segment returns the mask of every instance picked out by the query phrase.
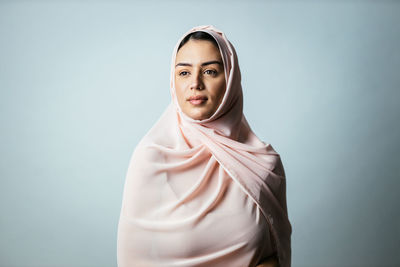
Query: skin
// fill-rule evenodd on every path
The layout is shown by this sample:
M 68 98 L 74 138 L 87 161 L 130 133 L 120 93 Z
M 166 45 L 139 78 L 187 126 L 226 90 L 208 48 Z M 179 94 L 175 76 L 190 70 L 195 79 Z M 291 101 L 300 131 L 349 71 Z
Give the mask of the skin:
M 175 77 L 175 86 L 178 103 L 185 114 L 193 119 L 202 120 L 209 118 L 215 113 L 223 98 L 226 88 L 225 73 L 222 59 L 219 50 L 212 42 L 205 40 L 189 40 L 186 44 L 181 47 L 176 56 Z M 207 97 L 206 101 L 199 105 L 191 104 L 188 98 L 195 95 L 201 95 Z
M 223 98 L 226 88 L 225 73 L 222 58 L 218 48 L 212 42 L 205 40 L 194 40 L 192 39 L 182 46 L 178 52 L 176 57 L 175 76 L 175 86 L 178 103 L 185 114 L 193 119 L 199 120 L 203 120 L 212 116 L 219 106 Z M 256 267 L 279 267 L 276 256 L 262 260 Z M 206 96 L 207 100 L 203 103 L 199 105 L 194 105 L 187 100 L 192 95 L 199 95 Z

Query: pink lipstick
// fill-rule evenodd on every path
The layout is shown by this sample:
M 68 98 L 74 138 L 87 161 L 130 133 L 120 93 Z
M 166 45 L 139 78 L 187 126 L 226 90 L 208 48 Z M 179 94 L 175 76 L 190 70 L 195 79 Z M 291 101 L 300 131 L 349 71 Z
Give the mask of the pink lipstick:
M 188 100 L 191 104 L 195 105 L 199 105 L 202 104 L 207 101 L 208 98 L 205 96 L 199 95 L 195 95 L 197 96 L 192 96 L 188 98 Z

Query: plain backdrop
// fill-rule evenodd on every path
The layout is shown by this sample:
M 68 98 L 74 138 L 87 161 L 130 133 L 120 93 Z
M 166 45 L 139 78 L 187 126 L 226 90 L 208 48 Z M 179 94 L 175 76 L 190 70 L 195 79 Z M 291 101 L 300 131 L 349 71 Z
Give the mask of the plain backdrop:
M 170 102 L 169 79 L 172 50 L 178 39 L 193 26 L 211 24 L 225 32 L 237 50 L 243 79 L 244 113 L 255 133 L 264 141 L 271 144 L 281 156 L 286 170 L 288 210 L 293 229 L 292 240 L 292 266 L 400 266 L 400 214 L 399 210 L 400 162 L 400 1 L 194 1 L 0 1 L 0 213 L 0 266 L 75 267 L 115 267 L 117 229 L 124 181 L 130 157 L 137 143 L 156 121 Z

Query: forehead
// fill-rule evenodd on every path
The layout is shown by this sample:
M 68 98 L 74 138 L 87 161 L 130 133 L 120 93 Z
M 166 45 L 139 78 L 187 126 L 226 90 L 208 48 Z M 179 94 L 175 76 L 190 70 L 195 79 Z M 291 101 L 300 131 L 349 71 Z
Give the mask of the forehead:
M 194 61 L 192 62 L 203 61 L 221 59 L 221 55 L 219 50 L 212 42 L 205 40 L 196 40 L 190 39 L 186 44 L 181 47 L 177 53 L 176 58 L 176 62 L 183 61 Z

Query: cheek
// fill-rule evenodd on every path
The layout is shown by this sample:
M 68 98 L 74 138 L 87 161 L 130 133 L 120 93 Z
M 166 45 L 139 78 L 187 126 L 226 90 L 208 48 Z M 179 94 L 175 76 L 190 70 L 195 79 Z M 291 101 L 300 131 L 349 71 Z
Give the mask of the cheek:
M 182 85 L 181 87 L 181 82 L 177 79 L 175 77 L 175 89 L 177 96 L 180 95 L 182 90 L 181 89 Z
M 176 78 L 175 83 L 175 92 L 179 103 L 184 103 L 185 96 L 184 92 L 185 92 L 184 88 L 185 88 L 183 84 L 178 80 Z
M 226 88 L 225 79 L 221 79 L 223 80 L 216 81 L 213 85 L 213 94 L 216 99 L 221 100 L 223 97 L 225 93 Z

